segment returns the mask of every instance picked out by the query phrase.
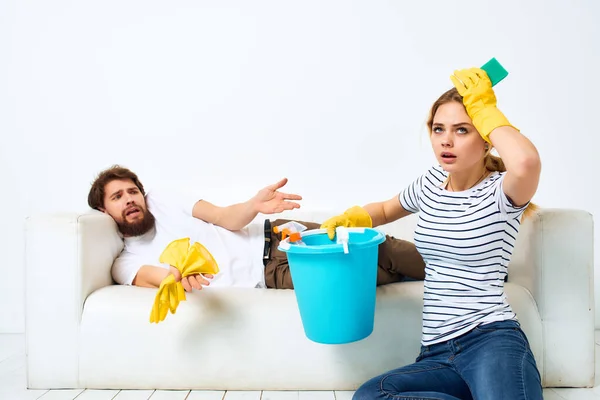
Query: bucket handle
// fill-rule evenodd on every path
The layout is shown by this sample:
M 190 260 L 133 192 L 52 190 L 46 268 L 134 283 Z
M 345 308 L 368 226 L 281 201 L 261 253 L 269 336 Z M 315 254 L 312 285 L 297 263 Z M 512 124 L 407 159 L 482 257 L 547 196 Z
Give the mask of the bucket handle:
M 349 236 L 348 228 L 342 226 L 338 226 L 337 228 L 336 226 L 336 233 L 337 243 L 339 244 L 341 243 L 343 247 L 344 253 L 344 254 L 348 254 L 349 252 L 348 246 Z M 364 228 L 363 231 L 364 233 Z

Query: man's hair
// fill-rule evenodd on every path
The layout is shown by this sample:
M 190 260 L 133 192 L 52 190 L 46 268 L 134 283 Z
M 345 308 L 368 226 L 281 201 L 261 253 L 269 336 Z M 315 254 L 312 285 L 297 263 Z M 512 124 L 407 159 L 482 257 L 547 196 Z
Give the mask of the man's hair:
M 145 195 L 144 187 L 135 173 L 128 169 L 119 165 L 114 165 L 109 168 L 99 173 L 93 183 L 88 196 L 88 205 L 92 208 L 98 210 L 105 207 L 104 206 L 105 186 L 113 180 L 131 180 L 138 188 L 143 195 Z

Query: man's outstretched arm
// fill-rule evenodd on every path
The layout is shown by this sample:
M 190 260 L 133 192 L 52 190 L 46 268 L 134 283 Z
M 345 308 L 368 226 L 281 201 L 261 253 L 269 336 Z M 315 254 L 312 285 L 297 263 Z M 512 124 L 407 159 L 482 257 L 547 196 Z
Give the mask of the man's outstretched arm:
M 217 206 L 205 200 L 200 200 L 193 207 L 192 216 L 232 231 L 238 230 L 243 228 L 247 225 L 256 217 L 258 213 L 269 214 L 279 213 L 285 210 L 291 210 L 299 207 L 301 205 L 291 200 L 302 200 L 301 196 L 294 194 L 289 194 L 277 191 L 287 183 L 287 177 L 274 184 L 261 189 L 254 197 L 245 202 L 223 207 Z

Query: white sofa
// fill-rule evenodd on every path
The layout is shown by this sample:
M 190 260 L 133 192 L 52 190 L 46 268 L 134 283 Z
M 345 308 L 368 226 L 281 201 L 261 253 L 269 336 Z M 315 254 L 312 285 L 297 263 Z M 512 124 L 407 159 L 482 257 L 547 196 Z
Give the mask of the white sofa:
M 423 282 L 398 283 L 378 288 L 374 331 L 368 338 L 351 344 L 325 345 L 311 342 L 304 335 L 294 292 L 290 290 L 215 288 L 189 294 L 176 313 L 157 325 L 148 322 L 156 290 L 114 285 L 110 272 L 111 264 L 123 246 L 112 219 L 98 212 L 30 217 L 26 222 L 26 344 L 28 388 L 72 388 L 267 390 L 353 390 L 370 377 L 414 361 L 419 349 Z M 529 339 L 546 387 L 592 387 L 594 381 L 593 219 L 589 213 L 580 210 L 544 209 L 523 224 L 510 267 L 506 293 Z M 411 240 L 416 218 L 412 216 L 380 228 L 394 236 Z M 335 213 L 296 211 L 285 216 L 300 220 L 321 221 Z

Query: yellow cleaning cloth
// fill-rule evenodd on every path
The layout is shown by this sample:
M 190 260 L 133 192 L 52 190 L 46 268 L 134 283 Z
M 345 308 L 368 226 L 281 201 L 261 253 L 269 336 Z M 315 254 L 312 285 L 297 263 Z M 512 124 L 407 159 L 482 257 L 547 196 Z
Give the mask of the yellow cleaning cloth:
M 190 238 L 183 238 L 171 242 L 165 249 L 159 258 L 159 262 L 171 265 L 179 270 L 183 278 L 196 274 L 216 274 L 220 271 L 214 258 L 206 248 L 197 242 L 190 246 Z M 180 302 L 186 300 L 185 290 L 180 282 L 176 282 L 173 275 L 169 274 L 161 283 L 156 296 L 150 316 L 150 323 L 157 323 L 164 320 L 169 310 L 174 314 Z

